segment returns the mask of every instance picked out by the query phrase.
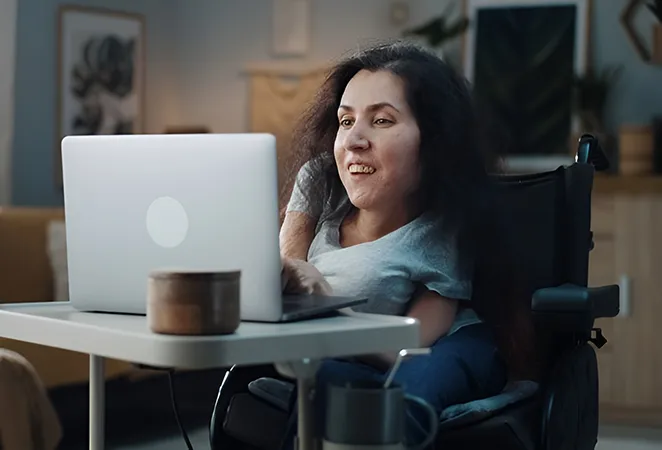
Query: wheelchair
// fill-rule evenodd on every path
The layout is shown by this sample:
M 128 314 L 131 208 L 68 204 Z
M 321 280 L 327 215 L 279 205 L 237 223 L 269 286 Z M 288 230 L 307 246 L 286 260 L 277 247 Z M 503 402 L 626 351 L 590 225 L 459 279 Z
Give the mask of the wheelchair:
M 495 397 L 452 406 L 442 412 L 435 447 L 444 450 L 493 450 L 590 450 L 596 448 L 598 433 L 598 369 L 595 348 L 601 348 L 606 342 L 601 330 L 594 327 L 595 318 L 616 317 L 619 311 L 619 286 L 587 287 L 589 256 L 593 243 L 591 228 L 591 197 L 594 173 L 608 168 L 609 164 L 597 140 L 593 136 L 585 135 L 580 138 L 575 163 L 549 172 L 524 175 L 501 175 L 496 179 L 505 192 L 503 207 L 510 209 L 517 235 L 517 255 L 521 258 L 532 289 L 531 309 L 537 334 L 544 335 L 549 347 L 545 353 L 545 375 L 538 380 L 510 383 Z M 294 427 L 294 384 L 280 378 L 272 367 L 233 367 L 227 372 L 219 391 L 210 426 L 211 450 L 260 449 L 269 450 L 281 448 L 285 429 Z

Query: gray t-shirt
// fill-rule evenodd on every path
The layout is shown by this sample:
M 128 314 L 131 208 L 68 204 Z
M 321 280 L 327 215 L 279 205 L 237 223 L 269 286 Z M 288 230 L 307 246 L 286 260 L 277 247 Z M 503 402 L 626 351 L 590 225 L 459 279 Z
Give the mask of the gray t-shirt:
M 308 261 L 316 267 L 332 287 L 335 295 L 367 297 L 368 303 L 352 308 L 357 311 L 380 314 L 405 315 L 410 302 L 419 288 L 424 287 L 445 297 L 462 300 L 454 323 L 449 334 L 464 326 L 481 322 L 468 303 L 472 293 L 472 284 L 469 273 L 464 273 L 460 268 L 453 239 L 443 239 L 440 219 L 426 213 L 400 228 L 374 241 L 344 248 L 340 244 L 340 224 L 353 208 L 342 185 L 320 190 L 327 197 L 319 202 L 308 201 L 301 191 L 309 188 L 313 182 L 318 183 L 322 181 L 311 173 L 310 166 L 306 164 L 299 173 L 287 210 L 305 213 L 318 220 L 315 236 L 308 253 Z

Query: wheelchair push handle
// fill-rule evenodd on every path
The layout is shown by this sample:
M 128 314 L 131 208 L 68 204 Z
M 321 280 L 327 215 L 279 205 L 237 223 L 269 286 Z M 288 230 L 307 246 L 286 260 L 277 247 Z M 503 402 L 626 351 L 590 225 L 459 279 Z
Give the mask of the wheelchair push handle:
M 579 139 L 577 152 L 575 158 L 575 162 L 593 165 L 596 171 L 606 171 L 610 166 L 609 161 L 599 142 L 598 138 L 590 134 L 583 134 Z

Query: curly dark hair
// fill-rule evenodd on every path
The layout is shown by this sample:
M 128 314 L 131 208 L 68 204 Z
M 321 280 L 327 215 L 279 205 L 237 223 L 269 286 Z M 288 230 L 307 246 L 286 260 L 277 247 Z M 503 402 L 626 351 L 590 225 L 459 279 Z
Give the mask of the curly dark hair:
M 296 180 L 296 175 L 304 164 L 309 164 L 311 172 L 324 177 L 326 182 L 314 183 L 312 188 L 302 192 L 312 202 L 323 201 L 328 192 L 320 191 L 341 183 L 333 155 L 334 142 L 338 129 L 337 109 L 347 84 L 361 70 L 375 71 L 386 70 L 398 76 L 404 81 L 406 97 L 420 130 L 420 146 L 421 182 L 417 192 L 424 211 L 443 215 L 444 222 L 458 239 L 459 253 L 463 259 L 459 264 L 471 264 L 474 271 L 474 295 L 472 305 L 480 316 L 495 329 L 502 352 L 509 362 L 513 373 L 529 377 L 533 368 L 531 356 L 533 340 L 530 312 L 530 299 L 519 281 L 514 255 L 509 255 L 508 220 L 496 208 L 498 191 L 492 175 L 499 171 L 496 143 L 500 142 L 480 118 L 467 80 L 434 54 L 414 44 L 397 41 L 380 44 L 360 51 L 339 62 L 330 72 L 293 133 L 292 144 L 293 159 L 283 193 L 285 202 Z

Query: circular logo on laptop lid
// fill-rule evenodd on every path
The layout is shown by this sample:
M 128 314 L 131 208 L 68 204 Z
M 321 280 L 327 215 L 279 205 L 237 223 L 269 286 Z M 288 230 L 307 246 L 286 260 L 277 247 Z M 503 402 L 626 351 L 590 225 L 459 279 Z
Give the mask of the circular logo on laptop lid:
M 146 225 L 147 231 L 152 240 L 158 245 L 165 248 L 173 248 L 179 246 L 185 239 L 187 235 L 189 226 L 189 222 L 187 214 L 181 203 L 175 199 L 170 197 L 165 196 L 156 199 L 150 205 L 147 211 L 146 220 Z

